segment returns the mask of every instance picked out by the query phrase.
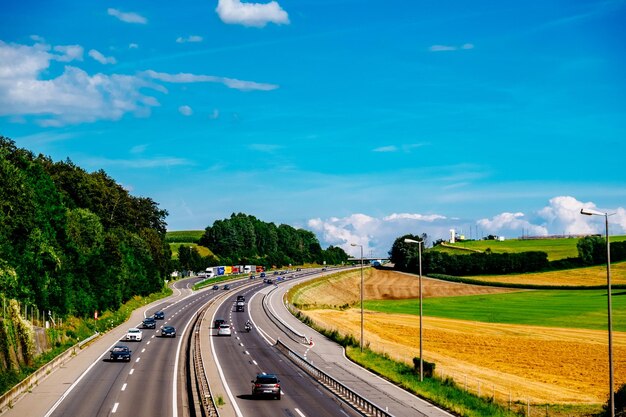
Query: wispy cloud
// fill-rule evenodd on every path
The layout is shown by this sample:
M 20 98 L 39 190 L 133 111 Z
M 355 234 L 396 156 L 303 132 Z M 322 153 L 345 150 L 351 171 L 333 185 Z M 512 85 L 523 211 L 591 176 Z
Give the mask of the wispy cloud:
M 384 146 L 373 149 L 373 152 L 380 152 L 384 153 L 389 152 L 394 152 L 398 151 L 398 148 L 394 145 L 390 145 L 388 146 Z
M 231 24 L 238 24 L 251 27 L 264 27 L 267 23 L 284 24 L 290 24 L 288 15 L 275 0 L 268 3 L 243 3 L 239 0 L 218 0 L 218 5 L 216 9 L 217 14 L 224 23 Z
M 424 146 L 424 144 L 418 144 L 404 144 L 399 146 L 393 145 L 384 146 L 378 147 L 372 150 L 373 152 L 388 153 L 396 152 L 401 151 L 406 153 L 410 153 L 414 149 Z
M 108 14 L 115 17 L 124 22 L 129 23 L 145 24 L 149 21 L 146 18 L 136 13 L 130 12 L 123 12 L 117 9 L 113 8 L 108 8 L 107 11 Z
M 87 53 L 90 57 L 104 65 L 109 64 L 116 64 L 117 60 L 113 57 L 107 57 L 98 51 L 94 49 L 92 49 Z
M 204 41 L 202 36 L 195 35 L 191 35 L 187 37 L 178 37 L 176 40 L 177 43 L 196 43 Z
M 444 45 L 433 45 L 428 49 L 432 52 L 441 52 L 452 51 L 465 50 L 469 50 L 474 48 L 474 45 L 470 43 L 466 43 L 460 46 Z
M 260 152 L 269 153 L 273 153 L 278 150 L 283 148 L 284 147 L 280 145 L 270 144 L 251 144 L 250 146 L 249 144 L 249 149 Z
M 144 75 L 150 78 L 166 82 L 175 83 L 190 83 L 203 82 L 220 83 L 226 85 L 227 87 L 244 91 L 258 90 L 263 91 L 270 91 L 278 88 L 279 86 L 274 84 L 260 83 L 229 78 L 207 75 L 200 75 L 185 73 L 172 74 L 156 72 L 152 70 L 142 72 Z
M 215 108 L 211 114 L 209 114 L 208 118 L 211 120 L 215 120 L 219 118 L 220 114 L 219 110 Z
M 136 169 L 157 168 L 168 167 L 193 164 L 192 162 L 184 158 L 166 157 L 156 157 L 154 158 L 132 159 L 119 159 L 97 158 L 93 158 L 86 160 L 89 165 L 101 167 L 108 167 L 112 166 Z
M 184 106 L 180 106 L 178 109 L 181 114 L 185 116 L 191 116 L 193 113 L 193 111 L 191 107 L 187 105 L 182 105 Z
M 147 145 L 145 144 L 139 144 L 141 145 L 136 145 L 131 148 L 130 151 L 131 154 L 139 154 L 144 153 L 147 148 Z
M 138 49 L 139 47 L 140 46 L 136 43 L 130 43 L 128 46 L 129 49 Z
M 62 55 L 56 58 L 57 61 L 64 62 L 70 62 L 74 60 L 83 61 L 83 53 L 84 51 L 82 46 L 76 45 L 58 45 L 53 48 L 53 50 L 62 54 Z

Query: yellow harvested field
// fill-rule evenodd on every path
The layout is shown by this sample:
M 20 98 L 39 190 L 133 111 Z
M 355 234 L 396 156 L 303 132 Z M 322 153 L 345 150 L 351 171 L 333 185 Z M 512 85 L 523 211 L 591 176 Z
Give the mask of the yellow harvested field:
M 569 329 L 473 322 L 429 317 L 424 317 L 423 342 L 425 360 L 436 363 L 438 374 L 441 370 L 462 386 L 466 384 L 476 393 L 479 379 L 484 393 L 495 391 L 498 399 L 508 401 L 509 392 L 514 400 L 525 401 L 529 399 L 534 403 L 604 403 L 607 397 L 608 371 L 606 332 L 589 330 Z M 386 353 L 393 358 L 412 364 L 412 358 L 419 356 L 419 317 L 413 315 L 391 314 L 366 311 L 364 320 L 365 340 L 373 350 Z M 308 310 L 304 313 L 324 327 L 339 330 L 343 333 L 351 333 L 358 338 L 360 334 L 360 312 L 357 308 L 343 311 L 331 310 Z M 614 351 L 615 381 L 617 386 L 626 383 L 626 332 L 614 332 Z
M 479 384 L 484 393 L 495 394 L 497 400 L 507 402 L 510 394 L 514 401 L 541 403 L 599 404 L 606 402 L 608 380 L 607 331 L 488 323 L 438 318 L 425 316 L 423 330 L 424 359 L 436 363 L 438 374 L 442 371 L 456 380 L 458 384 L 476 392 Z M 309 308 L 303 312 L 324 327 L 360 337 L 360 309 L 350 308 L 341 311 L 328 307 L 352 305 L 359 302 L 360 271 L 356 270 L 324 281 L 314 281 L 308 286 L 297 291 L 292 301 Z M 414 315 L 394 314 L 365 311 L 365 340 L 373 350 L 386 353 L 393 358 L 412 364 L 412 358 L 419 356 L 419 317 Z M 415 298 L 419 296 L 417 276 L 413 275 L 367 268 L 364 274 L 365 299 L 392 299 Z M 423 278 L 424 297 L 457 296 L 512 291 L 507 289 L 468 285 Z M 614 358 L 616 386 L 626 383 L 626 332 L 614 332 Z M 544 281 L 562 285 L 562 278 Z
M 475 279 L 487 282 L 494 282 L 541 285 L 552 285 L 559 286 L 564 285 L 579 286 L 599 286 L 606 285 L 607 281 L 607 272 L 606 265 L 589 267 L 569 270 L 510 275 L 471 276 L 467 278 Z M 626 284 L 626 262 L 611 263 L 611 276 L 612 284 Z

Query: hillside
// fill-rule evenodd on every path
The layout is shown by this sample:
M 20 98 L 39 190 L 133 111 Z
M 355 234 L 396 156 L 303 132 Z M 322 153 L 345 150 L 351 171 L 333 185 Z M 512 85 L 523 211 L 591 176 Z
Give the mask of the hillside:
M 550 261 L 578 256 L 577 245 L 579 238 L 548 238 L 544 239 L 510 239 L 502 241 L 494 240 L 481 240 L 457 242 L 453 244 L 448 243 L 444 246 L 438 245 L 428 250 L 442 251 L 457 254 L 463 254 L 472 253 L 466 249 L 473 250 L 484 251 L 488 249 L 495 253 L 516 253 L 530 251 L 542 251 L 547 253 Z M 626 241 L 626 236 L 610 236 L 610 242 Z M 455 251 L 454 247 L 459 248 Z

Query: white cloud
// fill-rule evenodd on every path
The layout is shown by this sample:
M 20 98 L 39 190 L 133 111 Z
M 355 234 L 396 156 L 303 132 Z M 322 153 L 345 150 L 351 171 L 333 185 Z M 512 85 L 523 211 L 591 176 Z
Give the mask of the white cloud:
M 70 62 L 74 60 L 83 61 L 83 53 L 84 51 L 82 47 L 78 45 L 60 45 L 53 48 L 54 51 L 62 53 L 63 55 L 56 58 L 57 61 L 64 62 Z
M 256 90 L 267 91 L 273 90 L 278 88 L 278 85 L 273 84 L 259 83 L 251 81 L 246 81 L 230 78 L 206 75 L 198 75 L 187 73 L 170 74 L 157 72 L 150 70 L 143 72 L 143 74 L 150 78 L 166 82 L 175 83 L 186 83 L 205 82 L 220 83 L 225 85 L 230 88 L 246 91 Z
M 117 62 L 115 58 L 113 57 L 107 57 L 98 51 L 94 49 L 92 49 L 87 53 L 90 57 L 104 65 L 109 64 L 116 64 Z
M 188 43 L 186 42 L 193 43 L 202 42 L 203 38 L 202 36 L 195 35 L 191 35 L 187 37 L 178 37 L 176 40 L 177 43 Z
M 149 114 L 151 107 L 159 104 L 153 97 L 146 96 L 139 91 L 144 87 L 158 88 L 139 77 L 114 74 L 110 75 L 98 74 L 90 75 L 78 67 L 66 65 L 61 75 L 51 79 L 40 79 L 48 70 L 52 61 L 68 62 L 82 58 L 81 48 L 75 45 L 52 48 L 48 45 L 38 44 L 31 46 L 4 43 L 0 40 L 0 115 L 24 116 L 32 115 L 41 126 L 54 126 L 93 121 L 102 119 L 117 120 L 127 113 L 142 115 Z
M 181 114 L 185 116 L 191 116 L 193 113 L 193 111 L 191 107 L 187 105 L 182 105 L 184 106 L 180 106 L 178 109 Z
M 441 45 L 433 45 L 428 49 L 432 52 L 452 51 L 458 50 L 457 49 L 457 47 L 453 46 Z
M 309 220 L 308 225 L 318 236 L 321 242 L 327 245 L 339 246 L 349 254 L 357 257 L 360 253 L 360 248 L 351 246 L 352 243 L 363 245 L 364 256 L 386 257 L 395 239 L 406 234 L 419 234 L 426 233 L 432 240 L 444 236 L 450 226 L 457 224 L 443 216 L 435 214 L 431 215 L 411 214 L 407 213 L 395 214 L 378 218 L 358 213 L 341 218 L 334 217 L 324 220 L 318 218 Z
M 433 45 L 428 49 L 432 52 L 445 52 L 450 51 L 465 50 L 469 50 L 474 48 L 474 44 L 470 43 L 466 43 L 460 46 L 448 45 Z
M 441 215 L 434 214 L 430 215 L 415 214 L 409 213 L 394 213 L 382 219 L 386 221 L 403 220 L 409 219 L 410 220 L 416 220 L 429 222 L 433 222 L 433 221 L 446 219 L 446 217 Z
M 523 231 L 525 235 L 540 236 L 544 236 L 548 235 L 548 231 L 546 227 L 531 224 L 528 220 L 524 219 L 524 214 L 520 212 L 514 213 L 505 212 L 497 215 L 490 219 L 480 219 L 477 223 L 485 234 L 490 234 L 508 236 L 520 236 Z
M 259 3 L 243 3 L 239 0 L 218 0 L 218 4 L 216 11 L 222 21 L 228 24 L 239 24 L 244 26 L 259 27 L 264 27 L 267 23 L 284 24 L 289 24 L 289 18 L 287 14 L 275 0 L 265 4 Z
M 539 236 L 552 235 L 577 235 L 599 233 L 604 233 L 604 219 L 600 216 L 585 216 L 580 213 L 580 208 L 587 208 L 597 210 L 595 204 L 590 202 L 584 203 L 571 196 L 558 196 L 549 200 L 549 205 L 538 210 L 536 214 L 537 220 L 533 223 L 522 213 L 502 213 L 490 219 L 481 219 L 477 223 L 484 231 L 494 234 L 506 234 L 516 236 L 521 236 L 523 230 L 525 235 L 535 235 Z M 626 212 L 623 208 L 619 207 L 615 209 L 604 210 L 616 215 L 609 217 L 612 231 L 620 233 L 626 232 Z
M 108 14 L 117 18 L 122 21 L 127 23 L 131 23 L 146 24 L 148 19 L 136 13 L 130 12 L 123 12 L 114 8 L 110 8 L 106 10 Z
M 183 158 L 167 157 L 157 157 L 150 159 L 118 159 L 96 158 L 88 159 L 87 163 L 91 165 L 99 167 L 116 166 L 135 169 L 158 168 L 186 165 L 192 164 L 189 160 Z
M 396 146 L 392 145 L 388 146 L 384 146 L 376 148 L 372 151 L 377 152 L 385 152 L 383 153 L 390 152 L 394 152 L 398 151 L 398 148 Z

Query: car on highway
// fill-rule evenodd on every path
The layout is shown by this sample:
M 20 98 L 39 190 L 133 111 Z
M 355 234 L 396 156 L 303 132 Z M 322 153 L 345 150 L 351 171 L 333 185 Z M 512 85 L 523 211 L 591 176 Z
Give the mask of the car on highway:
M 121 360 L 130 361 L 131 359 L 131 354 L 132 352 L 127 346 L 123 345 L 115 345 L 110 352 L 109 360 L 114 361 Z
M 261 373 L 257 374 L 255 379 L 251 381 L 253 385 L 252 386 L 252 396 L 271 396 L 279 400 L 281 399 L 281 388 L 279 378 L 274 374 Z
M 214 290 L 219 290 L 219 286 L 217 285 L 215 285 L 211 288 Z
M 230 336 L 232 335 L 232 331 L 230 325 L 223 323 L 224 324 L 220 324 L 217 334 L 219 336 Z
M 161 336 L 164 337 L 176 337 L 176 331 L 174 327 L 172 326 L 164 326 L 161 330 Z
M 142 331 L 138 328 L 129 328 L 124 337 L 124 340 L 129 341 L 141 341 L 142 339 Z
M 157 320 L 161 319 L 161 320 L 165 318 L 165 313 L 162 311 L 158 311 L 154 313 L 153 317 Z
M 223 319 L 215 319 L 214 324 L 214 328 L 219 328 L 220 325 L 225 323 L 227 322 Z
M 156 321 L 154 317 L 148 317 L 143 320 L 142 324 L 144 328 L 155 329 L 156 327 Z
M 230 286 L 227 284 L 225 285 L 224 285 L 223 289 L 226 290 L 230 290 Z

